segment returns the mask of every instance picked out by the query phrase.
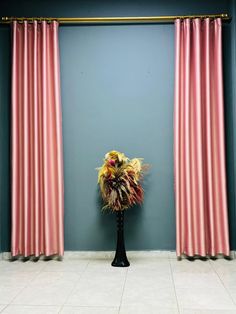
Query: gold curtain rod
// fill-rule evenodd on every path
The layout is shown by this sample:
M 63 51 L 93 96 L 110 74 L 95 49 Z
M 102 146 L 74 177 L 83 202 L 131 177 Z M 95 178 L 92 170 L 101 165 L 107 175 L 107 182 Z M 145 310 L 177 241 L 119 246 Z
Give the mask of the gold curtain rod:
M 48 22 L 57 21 L 61 24 L 106 24 L 139 23 L 173 23 L 177 19 L 183 19 L 190 18 L 188 19 L 199 18 L 203 19 L 206 18 L 220 18 L 224 21 L 230 21 L 231 19 L 229 15 L 225 13 L 221 14 L 187 15 L 163 16 L 157 16 L 135 17 L 73 17 L 75 18 L 61 17 L 57 18 L 53 17 L 2 17 L 0 21 L 1 24 L 9 24 L 13 21 L 21 22 L 26 21 L 32 22 L 35 20 L 40 22 L 44 20 Z

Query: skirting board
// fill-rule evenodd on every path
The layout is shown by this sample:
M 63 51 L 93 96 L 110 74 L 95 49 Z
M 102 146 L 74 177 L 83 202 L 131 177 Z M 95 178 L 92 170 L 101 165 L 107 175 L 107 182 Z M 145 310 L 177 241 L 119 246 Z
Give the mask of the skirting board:
M 65 260 L 82 259 L 80 258 L 99 259 L 104 258 L 104 259 L 108 258 L 110 259 L 114 257 L 115 251 L 65 251 L 63 258 Z M 151 257 L 162 258 L 177 259 L 175 251 L 163 251 L 154 250 L 150 251 L 127 251 L 127 256 L 131 258 L 140 258 Z M 0 260 L 10 260 L 11 258 L 11 253 L 9 252 L 3 252 L 1 253 L 0 254 Z M 230 256 L 232 259 L 236 259 L 236 251 L 230 251 Z M 41 256 L 40 259 L 44 259 L 44 256 Z

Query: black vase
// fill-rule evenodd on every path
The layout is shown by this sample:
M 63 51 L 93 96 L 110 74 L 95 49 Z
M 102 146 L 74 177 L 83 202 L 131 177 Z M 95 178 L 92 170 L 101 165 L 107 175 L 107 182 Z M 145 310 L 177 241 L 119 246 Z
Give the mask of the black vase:
M 117 267 L 128 267 L 130 264 L 127 258 L 126 253 L 124 239 L 124 211 L 118 211 L 116 212 L 117 226 L 117 240 L 116 253 L 113 261 L 111 264 L 112 266 Z

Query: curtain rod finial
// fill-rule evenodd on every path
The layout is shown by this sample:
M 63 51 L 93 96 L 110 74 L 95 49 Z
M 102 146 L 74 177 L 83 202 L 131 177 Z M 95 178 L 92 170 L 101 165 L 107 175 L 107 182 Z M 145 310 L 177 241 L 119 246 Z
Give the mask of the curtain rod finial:
M 222 16 L 220 17 L 225 18 L 229 18 L 229 15 L 226 13 L 224 13 L 220 15 Z

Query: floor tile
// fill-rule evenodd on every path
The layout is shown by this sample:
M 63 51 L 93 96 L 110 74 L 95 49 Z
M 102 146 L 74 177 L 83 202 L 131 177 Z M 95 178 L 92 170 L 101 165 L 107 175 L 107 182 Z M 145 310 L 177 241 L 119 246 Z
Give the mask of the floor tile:
M 126 286 L 128 286 L 132 289 L 138 286 L 144 286 L 146 287 L 151 286 L 159 288 L 160 287 L 173 287 L 173 281 L 172 276 L 170 271 L 156 272 L 155 270 L 151 270 L 147 268 L 148 269 L 138 269 L 131 271 L 129 269 L 127 273 Z
M 0 269 L 0 286 L 5 285 L 12 285 L 25 286 L 25 285 L 30 283 L 39 273 L 40 272 L 35 272 L 19 271 L 13 270 L 15 271 L 1 271 Z
M 122 273 L 126 273 L 126 272 L 128 268 L 119 267 L 115 267 L 111 266 L 112 259 L 94 259 L 96 260 L 91 260 L 88 264 L 86 270 L 86 272 L 105 272 Z
M 223 287 L 222 289 L 194 288 L 190 286 L 184 289 L 180 288 L 176 288 L 176 293 L 179 305 L 182 309 L 186 308 L 191 309 L 213 309 L 217 310 L 224 309 L 236 309 L 236 307 L 226 290 Z
M 127 277 L 124 291 L 122 299 L 122 306 L 124 305 L 143 306 L 152 305 L 161 308 L 177 308 L 175 293 L 172 279 L 170 274 L 167 275 L 153 272 L 148 270 L 139 274 L 138 272 L 127 273 Z
M 53 260 L 45 262 L 45 266 L 43 270 L 46 271 L 54 271 L 73 272 L 80 272 L 84 271 L 87 266 L 89 262 L 89 260 L 83 259 L 79 260 L 69 260 L 55 261 Z
M 69 284 L 50 284 L 48 285 L 39 285 L 29 286 L 23 289 L 12 302 L 13 304 L 24 305 L 63 305 L 67 298 L 71 292 L 74 286 L 75 285 Z
M 214 271 L 209 261 L 205 261 L 197 260 L 193 261 L 183 260 L 179 261 L 170 259 L 171 268 L 174 274 L 175 273 L 180 273 L 182 272 L 187 273 L 185 272 L 192 273 L 213 273 Z
M 59 313 L 68 314 L 118 314 L 119 312 L 119 307 L 80 307 L 64 306 L 61 312 Z
M 119 306 L 120 304 L 123 287 L 125 279 L 125 273 L 115 273 L 105 272 L 97 273 L 85 272 L 81 277 L 81 278 L 66 302 L 66 305 L 87 306 Z
M 0 288 L 0 304 L 8 304 L 22 291 L 23 287 L 16 284 L 14 285 L 1 285 Z
M 210 262 L 213 268 L 217 273 L 221 275 L 222 274 L 229 274 L 236 273 L 236 260 L 232 260 L 218 259 L 219 260 L 211 261 Z
M 216 273 L 210 273 L 212 272 L 206 273 L 200 273 L 180 272 L 176 272 L 178 273 L 173 273 L 173 277 L 176 289 L 177 288 L 185 288 L 189 287 L 194 288 L 200 288 L 200 289 L 204 288 L 209 289 L 220 288 L 224 288 L 221 281 Z
M 146 259 L 144 258 L 133 258 L 129 260 L 131 264 L 127 271 L 131 271 L 130 272 L 137 270 L 146 270 L 158 272 L 163 273 L 169 272 L 171 271 L 170 267 L 170 263 L 168 259 L 160 258 L 161 259 L 153 258 Z
M 219 274 L 219 276 L 223 283 L 225 287 L 231 289 L 235 289 L 236 291 L 236 272 L 230 272 L 232 273 L 227 272 L 229 273 L 223 273 Z
M 236 304 L 236 289 L 229 288 L 227 289 L 229 293 L 235 304 Z
M 0 313 L 4 308 L 8 305 L 0 305 Z
M 36 261 L 38 262 L 29 261 L 25 262 L 17 260 L 15 261 L 7 261 L 3 260 L 5 261 L 0 261 L 0 272 L 5 271 L 15 271 L 34 272 L 38 272 L 42 270 L 45 266 L 45 262 L 43 261 Z
M 129 258 L 131 265 L 127 268 L 118 268 L 110 266 L 113 256 L 109 255 L 98 258 L 89 257 L 69 259 L 65 259 L 61 262 L 53 260 L 49 261 L 28 262 L 17 261 L 13 262 L 5 261 L 0 261 L 0 313 L 49 313 L 114 314 L 141 314 L 178 314 L 177 300 L 181 314 L 236 314 L 236 261 L 219 260 L 206 262 L 198 260 L 191 262 L 187 260 L 178 261 L 173 258 L 158 258 L 154 253 L 145 257 L 144 253 L 137 254 L 133 252 Z
M 137 287 L 133 287 L 132 289 L 126 288 L 125 289 L 122 300 L 122 305 L 154 305 L 161 308 L 172 308 L 176 309 L 177 305 L 174 290 L 173 288 L 150 287 L 146 287 L 141 286 Z
M 7 314 L 54 314 L 59 313 L 61 307 L 59 306 L 24 306 L 10 305 L 6 307 L 2 313 Z
M 166 309 L 160 308 L 156 306 L 152 305 L 135 305 L 123 306 L 122 304 L 119 314 L 179 314 L 178 309 Z
M 185 310 L 180 310 L 180 314 L 236 314 L 236 310 L 229 310 L 225 309 L 219 310 L 202 310 L 194 309 L 196 310 L 192 309 L 183 309 Z
M 60 271 L 54 272 L 47 272 L 43 271 L 39 273 L 38 273 L 34 279 L 30 282 L 30 285 L 38 286 L 41 285 L 46 285 L 44 286 L 53 285 L 60 285 L 73 284 L 77 283 L 80 277 L 81 277 L 81 273 L 77 272 L 58 272 Z

